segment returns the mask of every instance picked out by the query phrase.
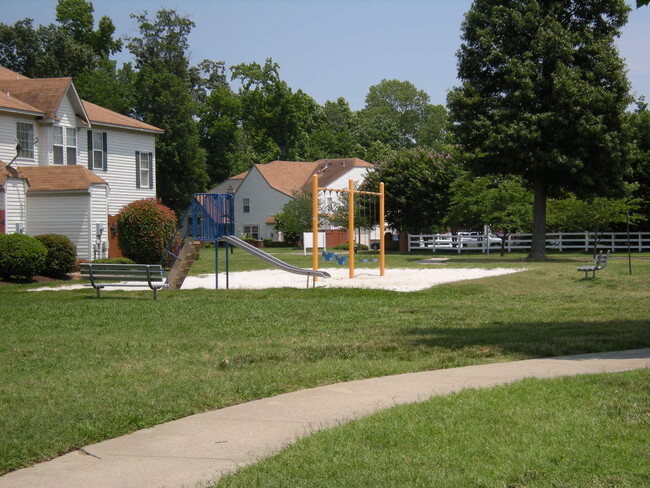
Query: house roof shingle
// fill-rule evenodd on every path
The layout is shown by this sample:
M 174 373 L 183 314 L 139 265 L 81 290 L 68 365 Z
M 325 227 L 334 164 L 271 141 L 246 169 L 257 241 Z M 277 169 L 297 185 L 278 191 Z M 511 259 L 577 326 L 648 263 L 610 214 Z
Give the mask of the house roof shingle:
M 33 79 L 23 76 L 4 67 L 0 67 L 0 108 L 29 112 L 50 119 L 54 119 L 63 99 L 70 88 L 75 92 L 72 78 L 51 78 Z M 78 99 L 80 103 L 78 116 L 85 120 L 86 115 L 91 123 L 158 133 L 163 133 L 161 129 L 133 118 L 120 114 L 90 102 Z
M 164 132 L 163 130 L 135 119 L 112 111 L 90 102 L 82 100 L 85 109 L 88 114 L 91 124 L 96 124 L 128 128 L 146 131 L 160 133 Z
M 42 166 L 30 167 L 24 166 L 20 168 L 20 173 L 29 180 L 29 192 L 64 191 L 75 191 L 88 190 L 92 184 L 108 184 L 105 180 L 83 166 L 77 165 L 71 165 L 67 166 Z
M 265 164 L 256 164 L 255 167 L 262 175 L 270 186 L 276 190 L 290 196 L 297 190 L 301 189 L 309 182 L 311 177 L 318 168 L 319 163 L 315 162 L 276 161 L 275 161 Z
M 37 116 L 41 117 L 45 115 L 45 112 L 16 98 L 10 94 L 2 91 L 0 91 L 0 107 L 10 111 L 23 112 Z
M 24 78 L 22 79 L 0 79 L 0 90 L 21 101 L 34 107 L 45 113 L 45 118 L 52 119 L 56 118 L 56 113 L 66 93 L 72 82 L 72 78 L 62 78 L 32 79 Z
M 370 168 L 374 167 L 372 164 L 358 158 L 335 158 L 333 159 L 323 159 L 316 161 L 319 165 L 317 172 L 319 176 L 319 187 L 326 187 L 352 169 L 360 167 Z

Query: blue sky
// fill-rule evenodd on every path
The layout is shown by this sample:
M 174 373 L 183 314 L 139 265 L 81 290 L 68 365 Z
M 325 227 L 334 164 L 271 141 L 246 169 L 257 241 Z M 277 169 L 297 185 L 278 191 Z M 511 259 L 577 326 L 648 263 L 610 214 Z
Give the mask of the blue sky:
M 430 95 L 432 103 L 445 103 L 447 90 L 456 84 L 456 51 L 460 44 L 460 26 L 464 13 L 471 5 L 471 0 L 187 0 L 183 1 L 137 0 L 94 0 L 95 19 L 107 14 L 115 22 L 118 36 L 137 35 L 135 24 L 128 14 L 167 8 L 189 17 L 197 24 L 190 37 L 192 64 L 204 59 L 221 60 L 228 66 L 245 62 L 262 62 L 270 57 L 279 64 L 281 77 L 295 90 L 301 89 L 321 103 L 344 96 L 355 110 L 363 107 L 368 88 L 384 79 L 408 80 Z M 626 60 L 633 92 L 650 98 L 650 8 L 646 7 L 631 12 L 629 21 L 618 44 L 622 55 Z M 36 25 L 54 22 L 57 0 L 14 0 L 4 5 L 0 20 L 8 25 L 26 17 L 33 18 Z M 128 60 L 128 54 L 123 54 L 117 59 Z

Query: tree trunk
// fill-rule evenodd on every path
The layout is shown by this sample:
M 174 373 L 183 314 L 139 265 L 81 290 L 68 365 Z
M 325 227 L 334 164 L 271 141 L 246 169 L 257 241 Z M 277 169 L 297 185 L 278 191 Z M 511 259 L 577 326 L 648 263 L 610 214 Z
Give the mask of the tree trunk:
M 538 176 L 534 183 L 534 204 L 533 227 L 531 249 L 527 259 L 540 260 L 546 260 L 546 244 L 545 240 L 546 228 L 546 189 L 544 183 Z

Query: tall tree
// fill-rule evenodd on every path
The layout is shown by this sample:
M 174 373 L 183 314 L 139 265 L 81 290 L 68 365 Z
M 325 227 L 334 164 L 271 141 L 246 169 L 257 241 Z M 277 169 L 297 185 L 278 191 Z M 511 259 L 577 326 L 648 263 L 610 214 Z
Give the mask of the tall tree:
M 318 106 L 312 98 L 300 90 L 294 93 L 288 85 L 279 76 L 279 65 L 268 58 L 263 67 L 257 63 L 243 64 L 232 67 L 232 78 L 241 82 L 240 96 L 242 101 L 243 117 L 243 125 L 254 148 L 260 155 L 271 155 L 280 159 L 301 159 L 306 149 L 306 135 L 313 130 Z
M 135 60 L 135 71 L 133 78 L 135 102 L 135 115 L 143 120 L 164 130 L 164 134 L 158 136 L 156 143 L 156 171 L 157 193 L 166 205 L 179 212 L 188 205 L 192 194 L 205 190 L 208 180 L 204 151 L 200 146 L 199 126 L 197 120 L 198 109 L 192 84 L 187 52 L 189 45 L 187 38 L 195 24 L 189 19 L 181 16 L 172 10 L 160 10 L 152 20 L 147 13 L 132 16 L 137 22 L 141 36 L 130 38 L 127 46 Z
M 632 170 L 627 179 L 634 185 L 633 196 L 640 199 L 639 208 L 640 212 L 646 216 L 645 220 L 638 222 L 637 227 L 644 230 L 650 230 L 650 118 L 650 112 L 645 101 L 642 97 L 637 103 L 638 107 L 636 111 L 628 114 L 630 135 L 633 143 L 631 161 Z
M 467 163 L 477 173 L 509 173 L 522 176 L 534 190 L 534 219 L 531 258 L 545 260 L 546 198 L 550 193 L 568 190 L 582 194 L 611 192 L 621 188 L 626 161 L 626 146 L 623 127 L 625 110 L 630 101 L 624 63 L 620 57 L 614 42 L 626 20 L 629 9 L 624 0 L 603 0 L 596 2 L 572 0 L 475 0 L 462 25 L 462 44 L 458 54 L 458 76 L 462 84 L 451 91 L 448 100 L 457 138 L 467 153 Z
M 100 19 L 98 29 L 94 30 L 93 4 L 86 0 L 59 0 L 56 9 L 56 17 L 58 24 L 34 27 L 32 19 L 27 18 L 17 22 L 12 26 L 0 23 L 0 65 L 29 77 L 59 77 L 70 76 L 75 77 L 94 70 L 101 60 L 107 60 L 109 56 L 120 50 L 122 45 L 120 39 L 114 39 L 115 28 L 110 18 L 105 16 Z
M 233 92 L 229 86 L 225 85 L 213 89 L 203 105 L 200 121 L 201 143 L 207 154 L 207 168 L 211 184 L 217 184 L 236 174 L 247 170 L 250 165 L 247 160 L 245 165 L 241 164 L 236 152 L 239 148 L 241 133 L 240 121 L 242 112 L 241 101 L 237 94 Z
M 312 160 L 327 158 L 337 158 L 358 157 L 363 150 L 356 140 L 357 114 L 351 110 L 348 102 L 342 96 L 335 101 L 325 101 L 316 120 L 316 127 L 309 135 L 309 147 L 307 159 Z
M 439 142 L 443 142 L 442 137 L 446 132 L 446 111 L 444 107 L 431 105 L 429 95 L 408 81 L 390 80 L 383 80 L 378 84 L 370 87 L 365 100 L 365 107 L 358 113 L 359 121 L 359 138 L 367 148 L 371 142 L 379 141 L 395 149 L 426 145 L 434 145 Z
M 361 190 L 377 192 L 379 188 L 379 182 L 384 182 L 386 194 L 385 217 L 389 225 L 401 232 L 426 233 L 441 227 L 450 203 L 450 186 L 459 174 L 459 167 L 450 154 L 426 150 L 422 148 L 396 150 L 383 162 L 379 162 L 366 178 L 361 186 Z

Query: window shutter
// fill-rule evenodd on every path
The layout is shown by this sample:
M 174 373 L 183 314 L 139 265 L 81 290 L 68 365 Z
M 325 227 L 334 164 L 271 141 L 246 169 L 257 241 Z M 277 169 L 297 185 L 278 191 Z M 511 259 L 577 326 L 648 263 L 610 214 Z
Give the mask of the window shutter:
M 93 142 L 92 131 L 88 130 L 87 132 L 88 146 L 88 169 L 92 170 L 93 168 Z
M 107 147 L 107 134 L 105 131 L 103 134 L 103 171 L 107 171 L 107 156 L 108 152 Z
M 153 153 L 149 153 L 149 188 L 152 189 L 154 188 L 154 170 L 153 157 Z
M 136 188 L 140 188 L 141 187 L 140 178 L 140 152 L 136 150 L 135 154 L 136 170 Z

